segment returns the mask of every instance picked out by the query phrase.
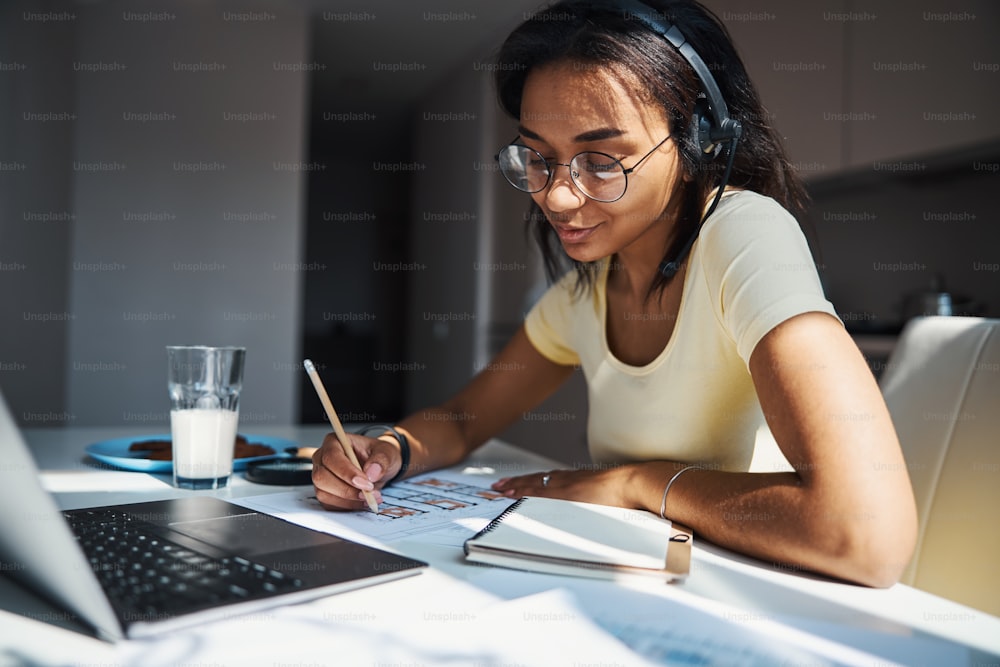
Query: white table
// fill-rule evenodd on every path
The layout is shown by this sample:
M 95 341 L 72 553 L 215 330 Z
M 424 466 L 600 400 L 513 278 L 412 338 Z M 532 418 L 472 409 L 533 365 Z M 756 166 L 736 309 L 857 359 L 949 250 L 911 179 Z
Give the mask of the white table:
M 660 638 L 680 628 L 695 640 L 706 634 L 733 644 L 750 641 L 760 645 L 812 646 L 823 656 L 837 655 L 849 664 L 1000 664 L 1000 619 L 907 586 L 876 590 L 819 579 L 754 561 L 696 540 L 691 573 L 686 583 L 671 586 L 600 581 L 526 573 L 466 564 L 458 547 L 421 540 L 396 541 L 387 547 L 428 562 L 432 567 L 418 576 L 250 616 L 239 616 L 160 638 L 112 645 L 65 627 L 65 617 L 8 581 L 0 578 L 0 664 L 273 665 L 366 665 L 648 664 L 625 643 L 646 654 L 678 640 Z M 237 474 L 228 488 L 208 493 L 173 489 L 167 475 L 124 472 L 97 465 L 82 454 L 88 442 L 164 431 L 154 428 L 77 428 L 26 431 L 45 484 L 63 509 L 160 499 L 202 493 L 235 500 L 290 489 L 253 485 Z M 470 463 L 510 471 L 552 469 L 560 464 L 495 441 L 479 449 Z M 325 427 L 259 427 L 253 433 L 291 438 L 303 446 L 320 443 Z M 718 653 L 722 661 L 739 656 Z

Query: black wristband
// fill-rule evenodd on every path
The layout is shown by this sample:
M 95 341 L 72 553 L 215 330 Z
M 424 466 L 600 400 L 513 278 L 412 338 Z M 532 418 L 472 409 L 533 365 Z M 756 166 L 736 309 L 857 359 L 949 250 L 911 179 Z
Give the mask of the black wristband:
M 404 476 L 408 470 L 410 461 L 410 447 L 407 438 L 399 431 L 390 425 L 380 424 L 370 424 L 361 428 L 358 433 L 365 436 L 374 429 L 380 429 L 383 431 L 378 435 L 384 435 L 390 432 L 400 444 L 401 464 L 401 468 L 393 478 L 386 483 L 386 485 L 392 484 Z

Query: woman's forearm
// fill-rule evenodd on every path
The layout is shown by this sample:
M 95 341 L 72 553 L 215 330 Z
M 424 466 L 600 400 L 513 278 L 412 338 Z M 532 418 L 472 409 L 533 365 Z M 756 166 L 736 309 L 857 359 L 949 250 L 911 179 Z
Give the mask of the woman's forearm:
M 665 504 L 665 516 L 691 528 L 704 539 L 724 547 L 772 563 L 776 569 L 811 571 L 872 586 L 887 586 L 897 581 L 911 554 L 906 534 L 896 535 L 897 529 L 906 525 L 895 519 L 895 507 L 861 503 L 841 503 L 807 483 L 795 472 L 757 473 L 737 473 L 706 469 L 691 469 L 678 477 L 671 486 Z M 665 462 L 653 462 L 632 465 L 629 503 L 659 514 L 666 484 L 685 465 Z
M 423 409 L 404 418 L 395 427 L 407 436 L 410 447 L 410 461 L 406 477 L 456 464 L 466 457 L 479 443 L 470 442 L 467 422 L 475 418 L 475 416 L 456 411 L 446 406 L 439 406 L 431 408 Z

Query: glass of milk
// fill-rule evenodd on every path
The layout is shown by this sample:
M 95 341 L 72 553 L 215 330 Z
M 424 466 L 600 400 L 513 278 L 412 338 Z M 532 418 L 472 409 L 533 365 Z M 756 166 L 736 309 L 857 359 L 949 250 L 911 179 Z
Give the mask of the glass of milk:
M 242 386 L 245 351 L 243 347 L 168 346 L 168 386 L 171 402 L 171 425 L 173 460 L 173 479 L 176 487 L 192 489 L 217 489 L 227 485 L 232 472 L 235 441 L 237 433 L 240 394 Z

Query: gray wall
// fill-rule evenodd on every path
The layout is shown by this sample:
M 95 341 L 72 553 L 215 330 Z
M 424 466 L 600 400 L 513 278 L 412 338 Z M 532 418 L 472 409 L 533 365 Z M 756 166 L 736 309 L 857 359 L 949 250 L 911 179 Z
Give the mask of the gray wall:
M 464 384 L 477 360 L 476 332 L 487 323 L 484 297 L 489 297 L 489 276 L 478 268 L 490 260 L 487 238 L 493 225 L 492 213 L 485 213 L 479 204 L 491 190 L 492 160 L 490 153 L 493 114 L 489 109 L 488 78 L 465 64 L 420 102 L 413 121 L 412 204 L 410 215 L 410 261 L 407 266 L 408 320 L 407 362 L 413 366 L 400 376 L 406 378 L 406 404 L 413 409 L 444 400 Z
M 279 20 L 244 20 L 224 3 L 188 3 L 168 12 L 123 2 L 74 5 L 72 19 L 35 24 L 24 14 L 14 16 L 11 29 L 34 31 L 33 50 L 59 55 L 54 68 L 76 94 L 46 103 L 24 95 L 16 99 L 15 122 L 5 127 L 8 138 L 47 132 L 50 126 L 63 134 L 26 177 L 28 188 L 43 193 L 51 179 L 54 196 L 31 200 L 19 192 L 2 225 L 23 232 L 19 209 L 69 212 L 68 221 L 33 225 L 9 251 L 16 257 L 47 241 L 46 225 L 70 240 L 52 261 L 61 267 L 51 281 L 23 283 L 35 309 L 55 312 L 54 322 L 18 323 L 34 349 L 52 354 L 53 362 L 1 380 L 13 403 L 48 395 L 48 406 L 65 405 L 61 421 L 74 424 L 167 423 L 164 345 L 185 343 L 245 345 L 248 351 L 241 423 L 292 422 L 299 368 L 297 356 L 302 244 L 301 206 L 304 162 L 306 16 L 285 8 Z M 20 115 L 22 110 L 68 113 L 70 120 L 45 123 Z M 29 90 L 64 90 L 50 79 L 41 78 L 32 59 Z M 44 306 L 40 297 L 61 293 L 64 305 Z M 36 330 L 51 339 L 52 350 L 31 334 Z M 17 316 L 17 306 L 4 304 L 7 321 Z M 64 33 L 75 48 L 60 47 Z M 68 197 L 58 187 L 69 180 Z M 39 422 L 20 410 L 24 422 Z M 65 400 L 59 397 L 61 380 L 65 383 Z
M 898 0 L 830 0 L 819 4 L 797 0 L 770 0 L 749 4 L 739 0 L 704 0 L 725 23 L 767 107 L 769 118 L 783 135 L 793 162 L 807 179 L 833 174 L 842 169 L 875 168 L 877 163 L 948 151 L 999 137 L 1000 96 L 998 90 L 1000 48 L 995 35 L 1000 22 L 1000 5 L 993 0 L 965 0 L 960 3 L 936 2 L 915 3 Z
M 71 260 L 72 210 L 72 142 L 74 122 L 64 115 L 74 109 L 74 76 L 71 68 L 75 47 L 75 23 L 71 21 L 24 21 L 19 5 L 5 4 L 0 9 L 0 153 L 0 385 L 12 411 L 22 423 L 32 425 L 63 424 L 72 420 L 66 404 L 66 347 L 71 315 L 67 290 Z M 22 114 L 51 114 L 52 120 L 25 121 Z M 70 2 L 49 4 L 54 16 L 71 6 Z

